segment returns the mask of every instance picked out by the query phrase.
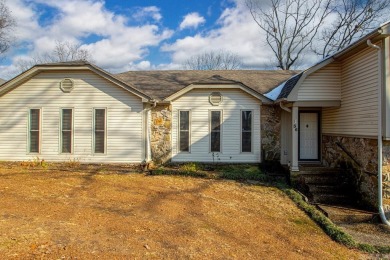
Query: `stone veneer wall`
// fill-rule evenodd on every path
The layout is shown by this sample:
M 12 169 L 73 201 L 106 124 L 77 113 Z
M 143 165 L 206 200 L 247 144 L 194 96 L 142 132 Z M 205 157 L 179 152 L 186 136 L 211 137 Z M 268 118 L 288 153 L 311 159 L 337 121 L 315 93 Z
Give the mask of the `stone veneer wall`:
M 382 168 L 383 174 L 383 187 L 384 205 L 384 209 L 386 213 L 387 219 L 389 219 L 390 217 L 390 141 L 384 141 L 383 144 L 383 170 Z
M 263 105 L 261 108 L 261 135 L 262 155 L 264 160 L 280 160 L 281 145 L 280 141 L 281 121 L 281 109 L 279 106 L 271 105 Z
M 167 104 L 159 104 L 151 110 L 151 153 L 153 161 L 158 164 L 162 164 L 170 161 L 171 157 L 171 149 L 172 151 L 171 142 L 172 120 L 172 112 L 171 105 Z
M 373 207 L 377 208 L 377 140 L 373 139 L 352 137 L 342 137 L 338 136 L 322 135 L 322 161 L 325 166 L 344 168 L 353 175 L 354 183 L 359 191 L 363 201 Z M 384 198 L 389 205 L 384 205 L 387 209 L 386 211 L 390 213 L 390 202 L 387 202 L 390 198 L 390 142 L 385 142 L 383 148 L 384 159 L 383 164 Z

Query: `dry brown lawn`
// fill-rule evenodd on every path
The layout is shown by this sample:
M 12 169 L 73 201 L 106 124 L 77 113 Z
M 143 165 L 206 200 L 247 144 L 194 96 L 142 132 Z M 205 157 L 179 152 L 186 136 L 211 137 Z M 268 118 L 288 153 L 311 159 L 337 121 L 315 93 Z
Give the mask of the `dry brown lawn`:
M 70 168 L 66 165 L 49 167 L 45 169 L 28 167 L 17 164 L 0 163 L 0 259 L 155 259 L 357 259 L 363 256 L 359 253 L 334 242 L 280 191 L 272 187 L 249 185 L 231 181 L 213 180 L 174 176 L 148 176 L 138 173 L 123 174 L 131 170 L 124 167 L 111 167 L 83 166 L 76 169 Z

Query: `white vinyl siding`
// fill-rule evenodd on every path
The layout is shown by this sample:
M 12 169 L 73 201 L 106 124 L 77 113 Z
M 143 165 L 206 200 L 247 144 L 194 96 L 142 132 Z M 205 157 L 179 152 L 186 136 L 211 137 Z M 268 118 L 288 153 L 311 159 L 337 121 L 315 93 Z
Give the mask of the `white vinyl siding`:
M 41 107 L 41 144 L 39 157 L 48 161 L 63 161 L 74 159 L 84 162 L 100 162 L 123 163 L 140 162 L 144 159 L 143 122 L 142 116 L 143 106 L 142 99 L 88 70 L 75 72 L 63 71 L 41 73 L 28 80 L 15 89 L 0 97 L 0 141 L 1 145 L 0 154 L 0 160 L 31 160 L 37 155 L 26 153 L 28 117 L 25 112 L 30 108 Z M 107 107 L 107 145 L 105 154 L 93 154 L 93 108 Z M 72 107 L 74 115 L 74 130 L 73 135 L 74 145 L 72 154 L 60 154 L 60 121 L 59 114 L 60 108 Z M 64 93 L 60 88 L 60 81 L 65 78 L 71 78 L 75 84 L 74 89 L 69 93 Z
M 384 132 L 383 132 L 385 140 L 390 140 L 390 37 L 388 37 L 383 40 L 384 60 L 384 65 L 383 63 L 384 69 L 384 79 L 383 84 L 384 90 L 383 92 L 384 112 L 382 115 L 384 119 Z
M 317 71 L 308 76 L 303 82 L 298 92 L 298 101 L 313 101 L 324 100 L 328 101 L 335 100 L 340 100 L 341 96 L 340 88 L 341 82 L 341 67 L 340 63 L 334 62 L 329 64 Z
M 341 73 L 342 77 L 341 86 L 341 108 L 324 108 L 322 114 L 322 130 L 323 134 L 330 134 L 353 135 L 373 137 L 377 136 L 378 104 L 378 69 L 377 50 L 368 47 L 354 55 L 342 61 Z
M 191 126 L 190 153 L 186 152 L 179 152 L 178 147 L 178 131 L 172 131 L 172 161 L 177 162 L 191 161 L 206 162 L 244 162 L 251 163 L 260 162 L 260 108 L 261 104 L 260 101 L 248 94 L 238 89 L 221 89 L 215 90 L 195 89 L 185 94 L 172 102 L 173 115 L 172 122 L 173 129 L 178 129 L 178 116 L 180 110 L 190 110 Z M 210 137 L 209 116 L 210 110 L 218 110 L 222 111 L 221 116 L 222 128 L 221 137 L 221 152 L 210 152 Z M 241 153 L 241 110 L 250 110 L 253 112 L 252 145 L 252 152 L 248 153 Z M 209 101 L 210 93 L 219 91 L 223 97 L 223 102 L 217 107 L 212 105 Z

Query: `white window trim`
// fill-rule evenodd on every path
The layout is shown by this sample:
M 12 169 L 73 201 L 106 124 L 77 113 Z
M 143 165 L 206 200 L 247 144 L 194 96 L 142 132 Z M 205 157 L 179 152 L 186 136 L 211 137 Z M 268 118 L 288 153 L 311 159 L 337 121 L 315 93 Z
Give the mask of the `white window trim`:
M 60 114 L 60 119 L 59 126 L 60 124 L 59 131 L 59 154 L 74 154 L 74 108 L 72 107 L 61 107 L 59 112 Z M 62 150 L 62 145 L 63 147 L 62 140 L 63 142 L 62 137 L 63 124 L 62 126 L 63 120 L 63 113 L 62 113 L 64 109 L 68 109 L 72 110 L 72 117 L 71 122 L 72 120 L 71 137 L 71 151 L 70 153 L 64 152 Z
M 254 130 L 254 110 L 252 109 L 241 109 L 240 112 L 240 153 L 243 154 L 253 154 L 254 152 L 253 146 L 254 144 L 254 134 L 253 136 Z M 251 126 L 251 152 L 243 152 L 242 149 L 242 112 L 244 111 L 251 111 L 252 115 Z
M 96 107 L 92 109 L 92 150 L 92 155 L 97 156 L 106 156 L 107 154 L 107 131 L 108 133 L 107 125 L 108 119 L 107 114 L 108 116 L 108 111 L 107 107 Z M 98 109 L 104 109 L 105 111 L 105 120 L 104 124 L 105 128 L 104 135 L 104 152 L 102 153 L 96 153 L 95 150 L 95 119 L 96 115 L 95 111 Z
M 192 122 L 191 117 L 192 119 L 192 114 L 191 110 L 187 109 L 181 109 L 177 111 L 177 116 L 178 120 L 177 121 L 177 132 L 178 130 L 177 137 L 177 153 L 185 153 L 190 154 L 191 152 L 192 145 L 191 141 L 192 137 L 191 130 Z M 188 151 L 181 151 L 180 148 L 180 112 L 183 112 L 181 111 L 185 112 L 185 111 L 189 112 L 189 131 L 188 129 L 189 135 L 189 147 Z
M 27 154 L 41 154 L 42 134 L 42 108 L 40 107 L 29 107 L 27 113 L 28 120 L 27 125 Z M 30 146 L 31 142 L 30 138 L 31 138 L 30 132 L 31 120 L 31 110 L 34 109 L 39 109 L 39 137 L 38 152 L 30 152 L 31 148 Z
M 212 109 L 210 110 L 209 111 L 209 153 L 218 153 L 223 154 L 222 146 L 223 142 L 223 110 L 219 109 Z M 211 113 L 215 111 L 219 111 L 220 113 L 220 150 L 219 152 L 213 151 L 211 151 L 211 140 L 212 124 L 211 119 L 212 121 Z

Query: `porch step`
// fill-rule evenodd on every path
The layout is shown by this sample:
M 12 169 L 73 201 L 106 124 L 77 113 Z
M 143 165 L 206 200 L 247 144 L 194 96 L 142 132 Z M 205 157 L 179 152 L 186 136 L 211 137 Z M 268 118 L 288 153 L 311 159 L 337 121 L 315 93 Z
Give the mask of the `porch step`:
M 307 175 L 330 174 L 339 174 L 343 171 L 342 170 L 338 168 L 334 168 L 319 166 L 305 166 L 300 169 L 299 174 L 303 175 Z
M 342 207 L 332 206 L 333 205 L 318 204 L 317 207 L 322 211 L 323 211 L 326 216 L 331 219 L 334 223 L 338 224 L 343 223 L 361 223 L 374 222 L 377 217 L 378 214 L 374 212 L 365 211 L 353 208 Z
M 304 179 L 306 184 L 329 185 L 332 185 L 341 184 L 345 182 L 345 176 L 340 174 L 330 173 L 329 173 L 324 172 L 320 174 L 318 173 L 301 175 Z
M 350 206 L 355 207 L 357 203 L 356 195 L 353 191 L 352 186 L 347 174 L 344 173 L 341 169 L 335 168 L 331 168 L 315 165 L 317 166 L 302 166 L 298 174 L 297 172 L 300 182 L 300 190 L 309 198 L 311 203 L 317 204 L 319 203 L 324 204 L 342 206 Z
M 323 193 L 313 193 L 312 196 L 311 202 L 314 203 L 324 203 L 332 205 L 354 205 L 355 203 L 352 197 L 348 195 L 343 193 L 339 194 L 333 193 L 335 194 Z
M 309 192 L 314 193 L 337 193 L 344 187 L 341 185 L 335 185 L 319 184 L 315 183 L 317 184 L 307 184 L 309 191 Z

